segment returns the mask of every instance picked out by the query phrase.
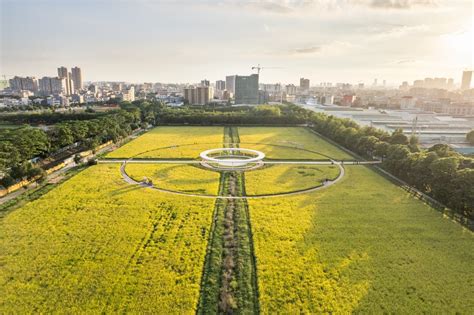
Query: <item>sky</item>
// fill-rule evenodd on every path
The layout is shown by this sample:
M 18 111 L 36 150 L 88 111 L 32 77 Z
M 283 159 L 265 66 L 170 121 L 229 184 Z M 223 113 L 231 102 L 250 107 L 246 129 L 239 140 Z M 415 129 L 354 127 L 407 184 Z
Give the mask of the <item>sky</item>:
M 205 79 L 216 81 L 232 74 L 247 75 L 253 73 L 252 66 L 262 64 L 260 83 L 299 83 L 299 77 L 309 78 L 312 85 L 322 82 L 344 82 L 372 84 L 374 78 L 393 84 L 429 77 L 451 77 L 459 84 L 463 70 L 474 68 L 474 0 L 304 0 L 245 1 L 227 0 L 179 0 L 171 1 L 149 0 L 0 0 L 1 22 L 0 75 L 54 76 L 58 66 L 81 67 L 85 81 L 107 81 L 193 83 Z

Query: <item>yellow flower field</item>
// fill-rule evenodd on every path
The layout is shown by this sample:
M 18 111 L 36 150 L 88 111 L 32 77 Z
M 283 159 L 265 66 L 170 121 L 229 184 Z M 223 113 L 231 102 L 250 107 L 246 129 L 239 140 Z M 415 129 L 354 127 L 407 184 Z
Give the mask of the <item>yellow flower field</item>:
M 126 167 L 126 171 L 128 175 L 137 181 L 142 181 L 144 177 L 152 180 L 154 186 L 165 189 L 191 193 L 202 194 L 217 195 L 219 184 L 220 173 L 199 168 L 191 165 L 177 164 L 138 164 L 128 163 Z
M 320 185 L 326 179 L 333 179 L 337 177 L 339 173 L 339 168 L 335 165 L 271 165 L 266 167 L 245 173 L 245 185 L 247 195 L 253 195 L 274 194 L 302 190 Z
M 149 158 L 197 158 L 200 152 L 205 150 L 222 146 L 223 138 L 223 127 L 200 127 L 184 126 L 182 127 L 156 127 L 148 132 L 107 155 L 107 158 L 128 158 L 132 157 Z
M 2 293 L 0 297 L 0 313 L 112 313 L 194 313 L 197 305 L 199 289 L 214 201 L 187 197 L 178 198 L 152 190 L 128 185 L 120 178 L 119 165 L 104 164 L 90 167 L 39 199 L 12 212 L 0 221 L 0 284 Z
M 249 200 L 257 264 L 261 311 L 265 314 L 280 313 L 348 313 L 357 312 L 367 314 L 394 313 L 410 314 L 417 313 L 471 313 L 474 297 L 471 293 L 474 280 L 472 264 L 474 257 L 474 236 L 458 225 L 444 218 L 437 212 L 364 166 L 348 166 L 342 182 L 325 190 L 291 197 Z
M 91 166 L 34 201 L 7 212 L 0 220 L 0 314 L 46 313 L 91 314 L 101 313 L 164 314 L 196 314 L 199 301 L 203 269 L 208 280 L 206 305 L 217 311 L 222 288 L 220 280 L 230 270 L 233 277 L 226 289 L 231 298 L 246 292 L 256 299 L 257 283 L 259 308 L 262 314 L 361 313 L 365 314 L 472 313 L 474 273 L 474 235 L 363 165 L 345 165 L 345 177 L 334 185 L 322 190 L 293 196 L 218 202 L 217 215 L 213 218 L 215 200 L 169 194 L 125 183 L 118 163 Z M 111 153 L 108 157 L 127 158 L 145 151 L 144 158 L 196 158 L 201 150 L 221 146 L 224 138 L 224 127 L 158 127 Z M 348 155 L 303 128 L 239 127 L 241 147 L 255 148 L 266 153 L 270 159 L 325 159 L 324 154 L 337 159 L 352 159 Z M 340 170 L 334 165 L 267 165 L 263 168 L 247 172 L 236 181 L 222 180 L 221 193 L 245 191 L 248 195 L 271 194 L 317 186 L 323 179 L 336 177 Z M 140 182 L 145 176 L 160 188 L 200 194 L 218 194 L 220 173 L 184 164 L 129 164 L 125 167 L 128 174 Z M 271 144 L 303 147 L 323 154 L 279 147 Z M 227 139 L 239 139 L 235 128 L 227 128 Z M 193 145 L 160 150 L 156 148 L 186 143 Z M 244 306 L 249 299 L 242 300 L 226 300 Z M 213 231 L 207 258 L 206 253 L 212 225 Z M 262 143 L 252 147 L 244 142 Z M 245 277 L 235 270 L 246 270 Z M 236 229 L 228 228 L 237 222 Z
M 239 146 L 261 151 L 265 153 L 267 158 L 272 159 L 320 159 L 325 160 L 329 156 L 334 159 L 350 159 L 351 156 L 322 139 L 312 133 L 307 129 L 299 127 L 238 127 L 241 145 Z M 299 148 L 314 151 L 310 152 L 302 150 L 296 150 Z M 323 153 L 322 154 L 314 153 L 315 152 Z

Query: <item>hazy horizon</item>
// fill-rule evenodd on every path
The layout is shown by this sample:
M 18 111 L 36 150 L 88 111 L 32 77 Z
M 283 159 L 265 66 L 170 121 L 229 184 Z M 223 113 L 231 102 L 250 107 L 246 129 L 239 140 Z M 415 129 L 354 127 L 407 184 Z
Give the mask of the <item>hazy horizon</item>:
M 469 1 L 394 0 L 262 1 L 118 1 L 1 0 L 1 54 L 0 75 L 54 76 L 58 66 L 82 67 L 85 81 L 172 82 L 197 82 L 205 78 L 214 81 L 231 74 L 251 74 L 251 67 L 259 63 L 264 67 L 281 67 L 262 71 L 261 82 L 298 83 L 300 77 L 310 78 L 311 82 L 364 82 L 370 85 L 376 77 L 379 83 L 396 84 L 426 77 L 449 77 L 459 84 L 462 70 L 473 68 L 473 2 Z

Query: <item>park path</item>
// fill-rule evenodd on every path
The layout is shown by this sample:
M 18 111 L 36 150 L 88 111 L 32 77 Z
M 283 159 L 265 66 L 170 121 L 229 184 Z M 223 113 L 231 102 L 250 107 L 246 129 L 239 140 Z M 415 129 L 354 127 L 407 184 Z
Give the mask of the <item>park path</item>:
M 195 194 L 169 190 L 150 185 L 145 183 L 139 182 L 135 180 L 128 175 L 125 170 L 127 163 L 131 163 L 124 160 L 121 165 L 120 170 L 122 176 L 124 180 L 128 183 L 133 185 L 137 185 L 142 187 L 156 190 L 162 192 L 183 196 L 206 198 L 217 199 L 251 199 L 272 198 L 277 197 L 297 195 L 305 193 L 312 192 L 320 190 L 325 189 L 335 184 L 343 178 L 345 174 L 345 171 L 343 165 L 347 165 L 349 163 L 345 163 L 335 162 L 334 163 L 328 162 L 323 165 L 338 165 L 340 172 L 338 177 L 333 180 L 327 181 L 320 186 L 313 187 L 306 189 L 284 193 L 274 194 L 269 194 L 250 196 L 223 196 L 215 195 Z M 355 163 L 350 165 L 360 165 L 353 162 Z M 199 163 L 201 161 L 196 161 Z
M 262 163 L 271 165 L 278 164 L 306 165 L 339 165 L 337 164 L 346 165 L 369 165 L 380 164 L 382 161 L 345 161 L 341 160 L 339 161 L 335 160 L 327 161 L 300 160 L 299 160 L 263 160 Z M 102 159 L 97 162 L 104 164 L 114 163 L 145 164 L 200 164 L 203 162 L 200 160 L 195 160 L 191 159 L 187 160 L 157 159 L 135 159 Z

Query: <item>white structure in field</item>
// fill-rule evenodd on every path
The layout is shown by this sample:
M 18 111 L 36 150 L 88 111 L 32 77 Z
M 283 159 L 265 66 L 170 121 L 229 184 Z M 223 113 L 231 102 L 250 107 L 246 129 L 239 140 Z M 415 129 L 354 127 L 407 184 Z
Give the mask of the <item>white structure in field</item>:
M 265 154 L 259 151 L 250 149 L 240 148 L 219 148 L 215 149 L 212 149 L 201 152 L 200 155 L 203 161 L 202 165 L 215 169 L 243 169 L 252 168 L 256 166 L 260 166 L 265 156 Z

